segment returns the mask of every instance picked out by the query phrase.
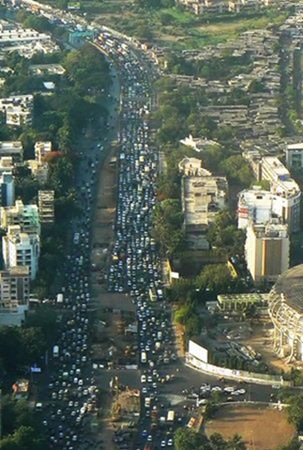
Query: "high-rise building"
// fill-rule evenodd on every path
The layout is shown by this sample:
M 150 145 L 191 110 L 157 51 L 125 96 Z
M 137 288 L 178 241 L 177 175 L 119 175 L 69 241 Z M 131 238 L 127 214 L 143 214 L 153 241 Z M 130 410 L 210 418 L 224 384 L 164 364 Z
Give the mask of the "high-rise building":
M 13 304 L 17 303 L 19 305 L 28 305 L 29 298 L 30 292 L 30 285 L 29 266 L 21 266 L 19 267 L 13 267 L 7 270 L 0 271 L 0 311 L 1 307 L 6 308 L 8 304 L 12 303 Z
M 280 274 L 289 268 L 289 239 L 287 225 L 282 224 L 272 220 L 266 224 L 257 225 L 252 223 L 251 222 L 247 228 L 247 233 L 245 245 L 245 254 L 247 267 L 253 279 L 257 284 L 263 281 L 275 281 Z
M 6 229 L 11 225 L 19 225 L 22 233 L 32 234 L 36 234 L 40 235 L 40 226 L 39 213 L 37 205 L 32 204 L 26 205 L 23 204 L 22 200 L 17 200 L 14 206 L 8 207 L 4 207 L 0 208 L 1 224 L 1 228 Z
M 0 204 L 3 206 L 10 206 L 14 204 L 15 200 L 15 181 L 14 177 L 11 172 L 3 172 L 0 176 Z
M 285 150 L 286 158 L 286 166 L 290 169 L 302 169 L 303 167 L 303 143 L 297 143 L 295 144 L 288 144 Z
M 40 252 L 40 239 L 38 234 L 32 234 L 22 233 L 20 225 L 9 225 L 7 235 L 2 238 L 3 256 L 6 269 L 22 266 L 28 266 L 31 280 L 34 280 L 38 271 L 38 264 Z
M 49 224 L 50 225 L 54 223 L 54 191 L 50 190 L 39 190 L 38 193 L 38 203 L 40 219 L 41 224 L 45 225 Z
M 46 142 L 41 141 L 35 143 L 35 159 L 38 163 L 42 163 L 47 153 L 52 151 L 52 145 L 50 141 L 44 141 Z

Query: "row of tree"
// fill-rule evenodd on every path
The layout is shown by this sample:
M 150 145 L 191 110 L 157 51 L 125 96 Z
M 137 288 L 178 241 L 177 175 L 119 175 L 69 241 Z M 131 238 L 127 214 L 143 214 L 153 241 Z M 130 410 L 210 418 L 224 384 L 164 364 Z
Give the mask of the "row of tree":
M 208 438 L 205 434 L 194 432 L 187 428 L 178 428 L 175 434 L 175 446 L 176 450 L 245 450 L 246 448 L 245 444 L 243 440 L 240 436 L 236 434 L 230 439 L 226 440 L 218 433 L 214 433 Z
M 106 104 L 108 89 L 111 82 L 108 64 L 102 54 L 93 45 L 85 44 L 81 49 L 68 52 L 60 52 L 50 55 L 34 55 L 32 59 L 28 60 L 13 52 L 7 55 L 5 63 L 12 71 L 6 75 L 5 83 L 2 89 L 2 95 L 9 95 L 13 92 L 28 94 L 34 94 L 33 122 L 31 126 L 10 130 L 0 123 L 0 138 L 20 139 L 23 145 L 25 159 L 34 158 L 34 145 L 36 141 L 45 140 L 50 140 L 55 150 L 47 157 L 48 169 L 48 179 L 45 185 L 41 185 L 30 173 L 26 166 L 16 168 L 15 172 L 16 184 L 16 195 L 22 199 L 25 204 L 37 200 L 38 188 L 51 189 L 55 191 L 55 226 L 51 229 L 43 230 L 39 274 L 35 284 L 35 293 L 40 298 L 47 297 L 49 289 L 60 266 L 66 243 L 66 234 L 71 217 L 78 213 L 79 209 L 76 203 L 76 194 L 74 188 L 75 174 L 78 164 L 78 142 L 84 130 L 91 126 L 102 129 L 103 124 L 107 117 Z M 48 80 L 54 81 L 55 89 L 51 95 L 44 95 L 42 91 L 42 81 L 45 77 L 33 76 L 30 69 L 31 64 L 43 64 L 46 63 L 60 63 L 66 71 L 64 75 L 48 76 Z M 37 19 L 33 16 L 27 14 L 24 21 L 28 26 Z

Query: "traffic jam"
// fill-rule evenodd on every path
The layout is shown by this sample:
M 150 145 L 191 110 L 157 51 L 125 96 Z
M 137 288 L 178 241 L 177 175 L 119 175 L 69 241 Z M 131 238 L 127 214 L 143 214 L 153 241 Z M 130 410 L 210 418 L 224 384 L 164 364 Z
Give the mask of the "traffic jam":
M 116 220 L 116 239 L 112 252 L 112 260 L 108 274 L 108 290 L 112 292 L 128 293 L 137 309 L 139 349 L 139 360 L 142 370 L 141 380 L 142 416 L 140 435 L 140 448 L 151 448 L 152 442 L 160 448 L 173 447 L 173 435 L 165 430 L 155 430 L 154 423 L 156 415 L 160 408 L 158 395 L 162 384 L 167 379 L 163 377 L 163 368 L 176 359 L 172 334 L 169 309 L 163 300 L 163 293 L 161 277 L 161 263 L 158 257 L 152 231 L 153 210 L 156 202 L 156 183 L 158 154 L 150 141 L 149 119 L 152 91 L 144 63 L 127 44 L 102 35 L 100 40 L 102 45 L 115 61 L 120 78 L 121 89 L 120 120 L 119 138 L 120 142 L 119 169 Z M 120 448 L 128 448 L 125 441 Z

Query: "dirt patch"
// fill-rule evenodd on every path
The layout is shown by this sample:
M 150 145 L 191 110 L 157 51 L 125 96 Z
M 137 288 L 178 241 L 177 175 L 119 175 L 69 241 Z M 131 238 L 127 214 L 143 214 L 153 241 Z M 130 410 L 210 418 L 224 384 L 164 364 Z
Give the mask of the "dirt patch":
M 220 433 L 225 438 L 230 438 L 236 433 L 242 436 L 248 449 L 269 450 L 275 450 L 279 447 L 287 444 L 295 434 L 295 430 L 293 426 L 289 424 L 285 413 L 276 409 L 267 407 L 241 406 L 222 406 L 213 419 L 207 422 L 205 428 L 208 436 L 214 433 Z

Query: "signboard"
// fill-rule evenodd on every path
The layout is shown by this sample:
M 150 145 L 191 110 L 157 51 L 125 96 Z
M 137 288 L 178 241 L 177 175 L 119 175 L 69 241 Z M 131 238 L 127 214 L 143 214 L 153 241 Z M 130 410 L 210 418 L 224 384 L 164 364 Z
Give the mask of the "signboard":
M 200 345 L 199 345 L 194 342 L 190 340 L 189 343 L 189 349 L 188 351 L 190 355 L 198 359 L 203 362 L 207 363 L 208 361 L 208 350 Z

